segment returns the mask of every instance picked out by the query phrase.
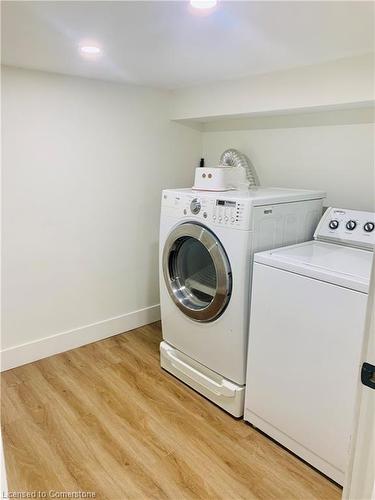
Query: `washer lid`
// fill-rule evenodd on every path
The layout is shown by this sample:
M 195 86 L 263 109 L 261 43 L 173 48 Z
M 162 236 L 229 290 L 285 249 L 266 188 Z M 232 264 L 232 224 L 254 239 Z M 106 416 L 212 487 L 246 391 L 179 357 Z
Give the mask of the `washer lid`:
M 304 243 L 258 253 L 254 255 L 254 262 L 260 263 L 299 274 L 362 292 L 366 293 L 368 292 L 373 252 L 371 251 L 334 244 L 317 241 L 310 241 Z

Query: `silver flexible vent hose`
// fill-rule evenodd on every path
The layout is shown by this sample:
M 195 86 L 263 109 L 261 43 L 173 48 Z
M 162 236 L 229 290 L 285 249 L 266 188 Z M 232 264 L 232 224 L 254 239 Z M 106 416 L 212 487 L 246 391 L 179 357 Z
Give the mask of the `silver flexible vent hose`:
M 231 148 L 224 151 L 220 158 L 220 165 L 223 166 L 242 167 L 245 169 L 250 188 L 258 185 L 259 184 L 256 172 L 254 167 L 245 155 L 239 151 L 235 149 Z

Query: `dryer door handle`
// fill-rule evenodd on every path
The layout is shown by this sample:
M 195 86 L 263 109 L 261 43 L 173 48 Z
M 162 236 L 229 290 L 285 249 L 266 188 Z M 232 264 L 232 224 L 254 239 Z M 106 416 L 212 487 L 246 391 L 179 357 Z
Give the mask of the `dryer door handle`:
M 166 353 L 172 360 L 172 364 L 174 368 L 182 373 L 187 377 L 205 388 L 210 391 L 214 393 L 218 396 L 229 397 L 234 397 L 236 390 L 234 386 L 228 381 L 224 380 L 220 384 L 216 382 L 210 378 L 193 367 L 189 365 L 174 355 L 170 351 Z

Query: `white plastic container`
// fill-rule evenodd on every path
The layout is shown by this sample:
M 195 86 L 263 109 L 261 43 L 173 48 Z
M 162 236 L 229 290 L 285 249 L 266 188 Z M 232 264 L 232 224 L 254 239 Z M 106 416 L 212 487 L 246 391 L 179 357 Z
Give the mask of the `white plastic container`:
M 197 190 L 212 191 L 223 191 L 243 189 L 248 189 L 249 183 L 246 176 L 246 170 L 242 167 L 229 167 L 221 166 L 219 167 L 202 167 L 196 168 L 194 184 L 193 189 Z

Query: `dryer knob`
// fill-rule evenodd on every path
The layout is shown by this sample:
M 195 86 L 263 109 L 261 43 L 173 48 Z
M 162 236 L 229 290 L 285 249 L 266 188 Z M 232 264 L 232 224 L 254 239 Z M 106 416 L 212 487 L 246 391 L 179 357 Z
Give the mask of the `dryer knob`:
M 346 228 L 351 231 L 355 229 L 357 225 L 356 221 L 352 220 L 349 220 L 346 224 Z
M 372 232 L 374 230 L 375 226 L 375 224 L 372 222 L 367 222 L 365 223 L 363 228 L 365 232 Z
M 201 204 L 199 200 L 196 198 L 192 200 L 190 204 L 190 209 L 193 214 L 196 215 L 200 212 L 201 208 Z
M 332 229 L 337 229 L 339 225 L 339 222 L 335 219 L 334 219 L 329 222 L 329 228 Z

